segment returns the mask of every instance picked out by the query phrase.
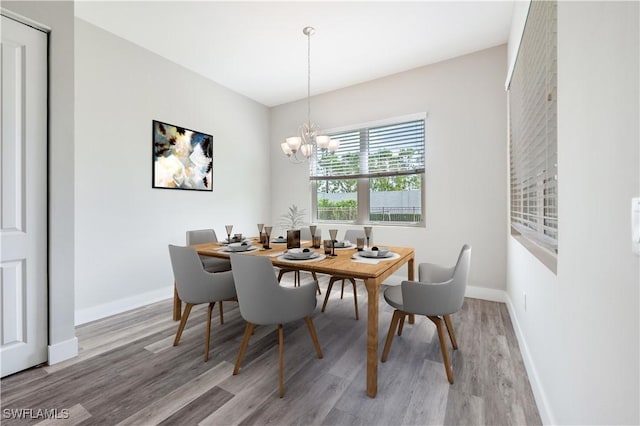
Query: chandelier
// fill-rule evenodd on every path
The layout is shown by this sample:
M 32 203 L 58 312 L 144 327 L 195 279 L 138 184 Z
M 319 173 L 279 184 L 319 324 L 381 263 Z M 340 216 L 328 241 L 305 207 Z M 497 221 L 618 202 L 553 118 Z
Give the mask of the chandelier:
M 299 132 L 300 136 L 295 136 L 287 137 L 281 145 L 282 152 L 293 162 L 299 163 L 307 160 L 314 155 L 317 155 L 318 151 L 335 153 L 339 146 L 339 141 L 331 139 L 329 136 L 319 134 L 320 130 L 319 126 L 311 121 L 311 99 L 310 101 L 311 75 L 310 53 L 311 47 L 311 37 L 315 32 L 315 28 L 307 26 L 303 29 L 303 33 L 307 36 L 308 42 L 308 62 L 307 85 L 307 121 L 299 127 Z

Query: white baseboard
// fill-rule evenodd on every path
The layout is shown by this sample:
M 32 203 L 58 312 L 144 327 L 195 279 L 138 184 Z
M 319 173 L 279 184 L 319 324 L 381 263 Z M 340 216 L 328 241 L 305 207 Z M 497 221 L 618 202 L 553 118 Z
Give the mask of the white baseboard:
M 74 357 L 78 355 L 78 341 L 76 337 L 62 342 L 51 345 L 48 345 L 48 364 L 51 365 L 55 364 Z
M 465 297 L 505 303 L 506 298 L 506 293 L 504 290 L 488 288 L 484 287 L 473 286 L 467 285 L 465 293 Z
M 527 373 L 542 422 L 545 425 L 552 425 L 557 424 L 551 411 L 547 396 L 545 392 L 536 369 L 526 341 L 516 315 L 512 301 L 507 292 L 504 292 L 505 296 L 505 301 L 518 342 Z
M 77 310 L 75 312 L 75 326 L 117 314 L 140 307 L 163 300 L 173 297 L 174 289 L 172 285 L 167 287 L 122 299 L 91 307 Z

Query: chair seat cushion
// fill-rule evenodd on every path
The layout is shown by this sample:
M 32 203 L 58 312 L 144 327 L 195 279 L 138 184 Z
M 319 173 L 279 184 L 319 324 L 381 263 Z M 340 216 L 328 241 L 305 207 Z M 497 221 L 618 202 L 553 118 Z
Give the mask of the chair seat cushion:
M 204 269 L 208 272 L 222 272 L 231 270 L 231 265 L 229 260 L 225 259 L 216 258 L 207 256 L 201 256 L 200 258 L 202 262 Z
M 384 297 L 387 303 L 396 309 L 400 310 L 404 310 L 402 292 L 402 286 L 398 285 L 399 286 L 393 286 L 386 289 L 384 293 Z

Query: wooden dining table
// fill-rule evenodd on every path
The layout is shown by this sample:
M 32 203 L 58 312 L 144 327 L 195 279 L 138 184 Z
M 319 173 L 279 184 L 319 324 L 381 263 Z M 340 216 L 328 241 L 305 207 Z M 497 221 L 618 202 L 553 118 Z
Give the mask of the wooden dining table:
M 414 261 L 415 257 L 413 248 L 392 246 L 384 246 L 396 254 L 391 258 L 378 260 L 377 263 L 367 262 L 368 259 L 353 258 L 357 252 L 356 248 L 340 249 L 335 249 L 336 256 L 327 256 L 323 259 L 307 261 L 293 260 L 286 260 L 281 256 L 286 250 L 286 244 L 270 243 L 270 249 L 265 249 L 255 240 L 252 245 L 259 248 L 255 250 L 242 252 L 242 255 L 261 256 L 269 256 L 274 266 L 289 269 L 341 276 L 347 276 L 363 280 L 366 288 L 368 297 L 367 314 L 367 333 L 366 356 L 367 367 L 366 382 L 366 392 L 369 397 L 375 397 L 377 392 L 378 347 L 379 337 L 379 300 L 381 283 L 404 265 L 408 265 L 407 280 L 414 280 Z M 202 256 L 211 256 L 221 258 L 229 258 L 231 253 L 223 250 L 225 245 L 218 243 L 205 243 L 191 246 Z M 176 292 L 174 302 L 174 319 L 179 318 L 181 303 Z M 304 240 L 300 246 L 310 248 L 310 242 Z M 321 254 L 325 254 L 323 249 L 312 249 Z

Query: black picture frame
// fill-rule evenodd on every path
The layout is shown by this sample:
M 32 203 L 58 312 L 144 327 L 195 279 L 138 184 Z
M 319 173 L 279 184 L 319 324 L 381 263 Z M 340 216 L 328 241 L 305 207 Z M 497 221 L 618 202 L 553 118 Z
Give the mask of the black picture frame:
M 190 190 L 212 192 L 213 139 L 212 135 L 156 120 L 152 120 L 152 188 Z

